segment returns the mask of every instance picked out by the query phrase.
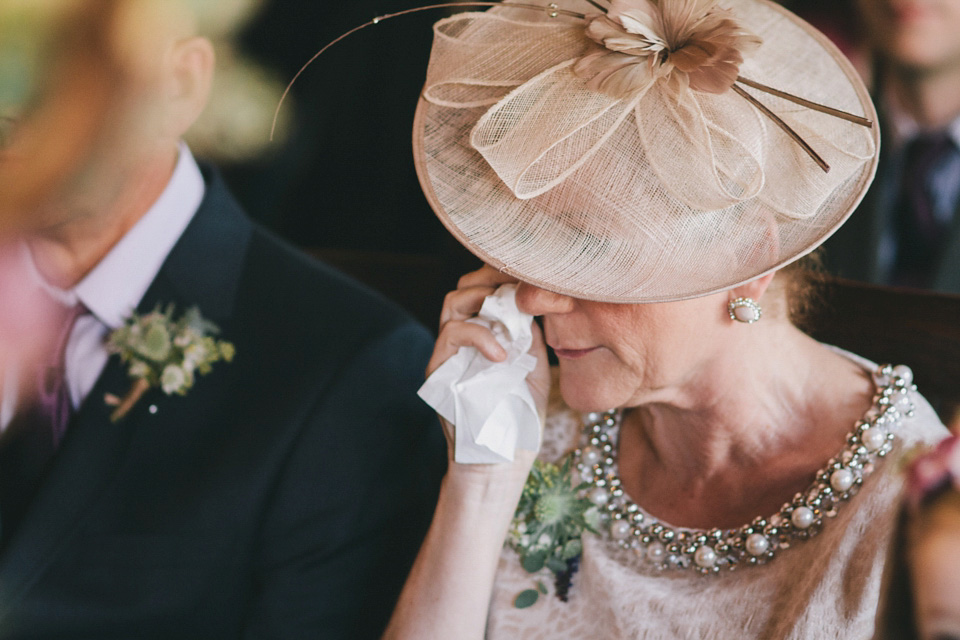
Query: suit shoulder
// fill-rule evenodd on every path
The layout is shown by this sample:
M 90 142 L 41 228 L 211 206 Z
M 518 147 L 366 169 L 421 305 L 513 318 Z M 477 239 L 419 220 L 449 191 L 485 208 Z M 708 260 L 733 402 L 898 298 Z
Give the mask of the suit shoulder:
M 252 237 L 242 279 L 240 308 L 255 308 L 261 322 L 274 322 L 314 333 L 319 330 L 348 329 L 350 335 L 371 338 L 403 328 L 422 334 L 422 338 L 429 339 L 429 334 L 399 306 L 365 285 L 295 248 L 264 229 L 257 227 Z

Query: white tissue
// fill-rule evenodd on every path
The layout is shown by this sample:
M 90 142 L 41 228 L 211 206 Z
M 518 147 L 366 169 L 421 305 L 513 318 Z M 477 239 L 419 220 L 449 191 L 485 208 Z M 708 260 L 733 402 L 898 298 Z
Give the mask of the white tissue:
M 432 373 L 418 392 L 419 396 L 455 427 L 455 461 L 459 463 L 491 463 L 513 461 L 517 448 L 535 452 L 539 446 L 540 432 L 540 418 L 525 380 L 536 365 L 536 357 L 528 353 L 532 342 L 531 323 L 533 317 L 518 310 L 515 301 L 516 285 L 501 285 L 494 294 L 487 296 L 477 317 L 467 320 L 489 328 L 508 355 L 503 362 L 491 362 L 473 347 L 463 347 Z

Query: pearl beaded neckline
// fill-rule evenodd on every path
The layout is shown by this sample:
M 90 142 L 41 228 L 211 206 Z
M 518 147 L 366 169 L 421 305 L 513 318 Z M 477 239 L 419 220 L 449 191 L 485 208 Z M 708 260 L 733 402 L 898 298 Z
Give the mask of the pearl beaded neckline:
M 913 417 L 912 393 L 916 391 L 911 370 L 905 366 L 882 365 L 872 374 L 876 392 L 872 406 L 854 426 L 842 451 L 822 468 L 806 491 L 797 494 L 770 517 L 759 517 L 739 528 L 707 530 L 673 527 L 658 520 L 629 499 L 623 491 L 615 455 L 622 412 L 618 410 L 586 415 L 580 446 L 575 452 L 576 465 L 582 480 L 591 485 L 584 491 L 601 512 L 605 524 L 604 533 L 615 544 L 634 553 L 639 561 L 661 569 L 691 569 L 703 574 L 714 574 L 742 566 L 764 564 L 795 542 L 805 540 L 819 533 L 827 519 L 835 517 L 841 505 L 855 495 L 876 464 L 890 452 L 903 419 Z

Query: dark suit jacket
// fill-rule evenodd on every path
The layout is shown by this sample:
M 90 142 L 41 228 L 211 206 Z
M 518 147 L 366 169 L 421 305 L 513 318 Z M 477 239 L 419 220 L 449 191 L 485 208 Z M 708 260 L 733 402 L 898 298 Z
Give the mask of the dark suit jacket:
M 824 259 L 827 269 L 834 274 L 851 279 L 885 285 L 885 277 L 880 260 L 880 248 L 883 237 L 893 225 L 893 205 L 898 196 L 900 177 L 897 156 L 889 150 L 889 145 L 881 144 L 881 152 L 876 177 L 861 203 L 848 220 L 824 245 Z M 941 257 L 935 271 L 931 289 L 944 292 L 960 293 L 960 202 L 958 202 L 952 223 L 948 231 Z M 880 113 L 881 140 L 889 140 L 888 130 Z
M 441 432 L 430 410 L 415 396 L 433 342 L 426 331 L 389 303 L 328 268 L 304 258 L 247 221 L 214 172 L 206 171 L 207 193 L 200 210 L 167 259 L 138 309 L 142 313 L 173 301 L 181 311 L 194 304 L 237 346 L 233 363 L 219 363 L 182 398 L 151 389 L 121 423 L 111 424 L 105 393 L 124 394 L 131 384 L 114 356 L 72 422 L 46 480 L 0 559 L 0 638 L 178 639 L 193 638 L 367 638 L 380 634 L 430 518 L 445 458 Z

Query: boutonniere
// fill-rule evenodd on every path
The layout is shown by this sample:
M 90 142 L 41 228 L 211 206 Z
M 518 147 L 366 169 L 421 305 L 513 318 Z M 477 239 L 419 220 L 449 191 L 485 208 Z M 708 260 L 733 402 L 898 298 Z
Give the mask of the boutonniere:
M 175 320 L 173 304 L 161 310 L 159 305 L 151 312 L 144 315 L 133 314 L 123 326 L 113 331 L 108 337 L 107 348 L 112 353 L 119 354 L 122 362 L 128 365 L 128 374 L 134 381 L 133 386 L 123 398 L 108 393 L 105 398 L 107 405 L 115 407 L 110 419 L 116 423 L 124 417 L 149 388 L 158 387 L 167 395 L 185 395 L 193 385 L 196 376 L 211 372 L 213 364 L 221 360 L 231 362 L 236 351 L 232 343 L 215 339 L 220 330 L 215 324 L 203 318 L 197 307 L 192 307 Z
M 597 532 L 599 514 L 591 501 L 581 495 L 590 485 L 586 483 L 573 484 L 572 471 L 572 455 L 567 455 L 559 465 L 536 460 L 526 482 L 508 534 L 507 544 L 518 552 L 522 566 L 528 573 L 536 573 L 546 567 L 554 574 L 555 594 L 565 602 L 572 578 L 578 567 L 582 549 L 581 537 L 584 531 Z M 537 581 L 536 588 L 522 591 L 514 600 L 516 608 L 525 608 L 534 604 L 541 595 L 549 592 L 543 581 Z

